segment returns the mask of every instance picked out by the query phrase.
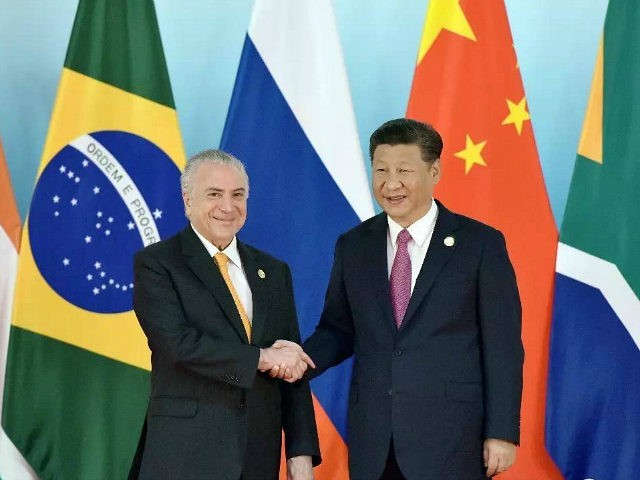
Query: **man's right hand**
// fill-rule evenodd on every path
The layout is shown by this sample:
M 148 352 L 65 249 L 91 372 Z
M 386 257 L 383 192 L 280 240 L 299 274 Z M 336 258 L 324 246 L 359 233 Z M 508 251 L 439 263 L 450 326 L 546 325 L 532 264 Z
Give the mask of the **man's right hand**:
M 276 377 L 292 383 L 302 378 L 308 367 L 315 368 L 315 364 L 299 345 L 294 342 L 283 340 L 277 340 L 271 347 L 261 349 L 258 368 L 261 372 L 270 372 L 271 377 Z

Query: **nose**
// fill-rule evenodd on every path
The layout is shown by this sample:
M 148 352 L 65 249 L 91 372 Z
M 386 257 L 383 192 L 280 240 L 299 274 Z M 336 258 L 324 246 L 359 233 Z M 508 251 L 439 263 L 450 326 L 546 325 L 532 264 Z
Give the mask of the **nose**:
M 386 182 L 385 183 L 386 188 L 390 190 L 394 190 L 401 187 L 402 185 L 401 179 L 400 179 L 399 175 L 398 175 L 394 173 L 390 173 L 387 178 Z
M 219 208 L 224 212 L 231 212 L 232 210 L 232 201 L 230 197 L 228 196 L 223 196 L 220 201 L 219 204 Z

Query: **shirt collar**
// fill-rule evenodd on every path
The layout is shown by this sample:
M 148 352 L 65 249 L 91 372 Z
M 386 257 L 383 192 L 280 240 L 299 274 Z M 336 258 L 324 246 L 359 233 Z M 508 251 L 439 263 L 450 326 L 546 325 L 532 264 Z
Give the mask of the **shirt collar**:
M 235 235 L 231 242 L 222 252 L 226 254 L 230 261 L 242 269 L 242 265 L 237 245 L 237 239 Z M 201 241 L 204 246 L 211 257 L 213 258 L 216 253 L 221 251 L 197 231 L 197 229 L 191 224 L 192 229 Z
M 422 246 L 429 236 L 433 231 L 437 217 L 438 211 L 437 205 L 432 198 L 430 208 L 426 214 L 407 228 L 412 238 L 417 245 Z M 387 216 L 389 234 L 393 248 L 396 248 L 397 237 L 399 232 L 404 228 L 396 222 L 389 216 Z

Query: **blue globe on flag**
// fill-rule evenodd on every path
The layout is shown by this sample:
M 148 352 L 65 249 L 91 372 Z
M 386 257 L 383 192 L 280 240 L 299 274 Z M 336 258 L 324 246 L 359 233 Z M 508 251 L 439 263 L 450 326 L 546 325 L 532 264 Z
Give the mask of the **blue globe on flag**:
M 34 192 L 29 218 L 29 233 L 31 246 L 37 267 L 51 288 L 66 300 L 80 308 L 98 313 L 119 313 L 132 310 L 133 270 L 133 256 L 140 249 L 178 232 L 186 224 L 180 192 L 179 179 L 180 172 L 171 158 L 153 143 L 137 135 L 121 131 L 100 131 L 81 136 L 62 148 L 49 162 L 40 176 Z

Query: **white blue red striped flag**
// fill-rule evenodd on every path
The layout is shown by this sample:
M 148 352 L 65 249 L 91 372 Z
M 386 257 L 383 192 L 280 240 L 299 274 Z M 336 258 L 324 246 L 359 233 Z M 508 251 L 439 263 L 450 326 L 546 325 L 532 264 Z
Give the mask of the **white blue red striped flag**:
M 251 180 L 247 222 L 239 235 L 241 239 L 288 262 L 292 269 L 301 332 L 303 339 L 310 335 L 319 319 L 332 262 L 334 245 L 338 235 L 374 214 L 334 15 L 330 0 L 257 0 L 244 46 L 221 144 L 222 149 L 235 155 L 245 163 Z M 316 472 L 317 479 L 347 478 L 346 455 L 346 404 L 351 371 L 351 361 L 347 361 L 312 382 L 324 464 Z

